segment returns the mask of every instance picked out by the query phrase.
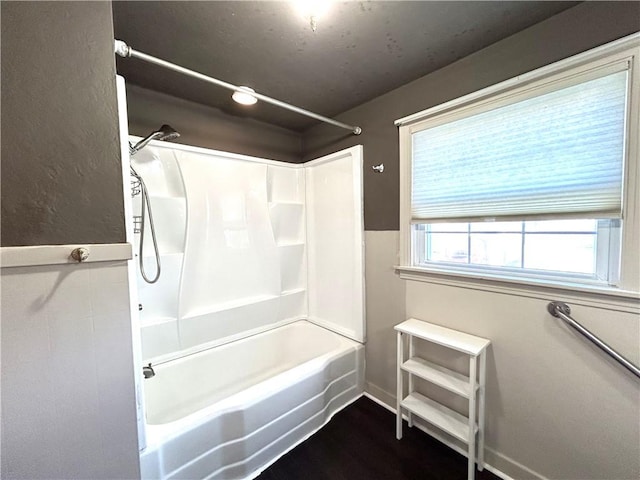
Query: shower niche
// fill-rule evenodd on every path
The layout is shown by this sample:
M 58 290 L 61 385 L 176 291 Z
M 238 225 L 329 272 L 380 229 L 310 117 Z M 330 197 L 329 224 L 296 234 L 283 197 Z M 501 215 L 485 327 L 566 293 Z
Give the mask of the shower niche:
M 364 300 L 362 208 L 362 147 L 355 147 L 303 165 L 279 162 L 175 144 L 153 142 L 130 160 L 144 180 L 149 194 L 160 254 L 161 274 L 157 283 L 148 284 L 138 275 L 142 353 L 145 363 L 165 361 L 235 340 L 301 319 L 307 319 L 359 341 L 364 342 Z M 148 275 L 155 274 L 155 258 L 148 224 L 145 230 L 143 262 Z M 133 198 L 134 216 L 140 212 L 139 195 Z M 138 252 L 141 235 L 136 233 L 134 251 Z

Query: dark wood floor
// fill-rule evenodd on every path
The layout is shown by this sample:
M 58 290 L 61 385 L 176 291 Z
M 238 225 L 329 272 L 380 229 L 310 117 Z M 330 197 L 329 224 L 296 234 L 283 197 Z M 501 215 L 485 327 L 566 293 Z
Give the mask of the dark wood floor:
M 407 428 L 406 421 L 402 440 L 395 439 L 395 415 L 366 397 L 362 397 L 339 413 L 322 429 L 276 462 L 259 476 L 259 480 L 445 480 L 467 479 L 467 459 L 416 428 Z M 496 476 L 485 470 L 476 474 L 476 480 L 500 480 Z

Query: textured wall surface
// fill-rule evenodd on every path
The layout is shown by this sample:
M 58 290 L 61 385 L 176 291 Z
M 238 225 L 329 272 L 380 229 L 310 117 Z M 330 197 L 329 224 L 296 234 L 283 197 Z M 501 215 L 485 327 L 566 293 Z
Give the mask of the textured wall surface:
M 394 407 L 396 379 L 396 352 L 393 326 L 411 316 L 492 339 L 493 343 L 488 358 L 487 417 L 487 461 L 513 478 L 599 479 L 606 478 L 637 478 L 640 472 L 637 450 L 640 443 L 638 382 L 579 336 L 545 313 L 547 300 L 563 297 L 561 292 L 549 291 L 537 298 L 404 280 L 399 280 L 392 268 L 398 264 L 398 231 L 370 231 L 398 229 L 398 135 L 393 120 L 632 33 L 640 28 L 640 3 L 593 3 L 587 2 L 489 47 L 450 66 L 341 115 L 340 120 L 361 125 L 365 132 L 359 137 L 346 137 L 330 127 L 318 126 L 305 133 L 305 159 L 362 142 L 364 146 L 365 218 L 367 311 L 366 390 Z M 637 314 L 572 303 L 576 318 L 636 363 L 640 357 L 637 341 L 640 331 Z M 462 404 L 422 384 L 419 389 L 464 411 Z M 375 174 L 370 166 L 384 161 L 385 173 Z
M 2 44 L 1 72 L 2 194 L 2 246 L 84 243 L 112 243 L 125 241 L 121 170 L 118 136 L 111 2 L 1 2 Z
M 337 116 L 337 120 L 363 127 L 363 133 L 359 136 L 350 135 L 332 126 L 321 124 L 305 132 L 303 139 L 304 161 L 360 143 L 364 146 L 365 163 L 364 172 L 365 230 L 397 230 L 399 226 L 399 175 L 398 130 L 394 125 L 395 120 L 505 80 L 640 30 L 640 2 L 585 2 L 428 75 Z M 381 163 L 385 164 L 384 174 L 376 174 L 370 167 Z
M 563 293 L 551 291 L 508 294 L 398 279 L 392 267 L 398 263 L 398 231 L 367 231 L 365 236 L 367 304 L 366 391 L 395 408 L 396 368 L 396 341 L 393 326 L 412 317 L 491 339 L 487 362 L 486 457 L 488 463 L 515 478 L 602 479 L 636 479 L 640 474 L 640 461 L 637 451 L 640 441 L 640 403 L 640 386 L 634 377 L 575 332 L 547 313 L 546 305 L 550 299 L 563 298 Z M 640 324 L 638 314 L 582 304 L 564 298 L 571 304 L 574 317 L 637 365 L 640 358 L 638 343 Z M 420 344 L 420 356 L 463 372 L 469 367 L 465 357 L 458 356 L 432 345 Z M 461 398 L 420 382 L 418 390 L 466 414 L 466 405 Z
M 138 446 L 132 358 L 131 325 L 126 261 L 89 263 L 82 265 L 56 265 L 2 269 L 2 337 L 1 341 L 2 361 L 2 465 L 1 476 L 5 479 L 139 479 Z
M 217 109 L 139 87 L 127 84 L 127 95 L 129 130 L 131 134 L 144 137 L 164 123 L 168 123 L 182 134 L 175 142 L 211 149 L 295 163 L 301 162 L 301 134 L 280 127 L 267 124 L 253 119 L 249 116 L 244 117 L 231 115 Z

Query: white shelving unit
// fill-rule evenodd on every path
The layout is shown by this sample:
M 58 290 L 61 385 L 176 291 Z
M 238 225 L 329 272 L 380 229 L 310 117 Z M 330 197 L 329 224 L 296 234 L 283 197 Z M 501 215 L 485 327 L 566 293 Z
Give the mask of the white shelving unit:
M 399 441 L 402 437 L 402 409 L 407 410 L 409 427 L 413 426 L 413 414 L 468 445 L 468 480 L 474 479 L 476 461 L 481 472 L 484 467 L 484 424 L 486 369 L 486 349 L 490 344 L 490 340 L 411 318 L 396 326 L 397 336 L 397 409 L 396 436 Z M 455 350 L 469 356 L 469 377 L 415 356 L 415 338 Z M 464 416 L 414 390 L 414 377 L 418 377 L 467 399 L 469 403 L 469 417 Z M 405 361 L 403 335 L 409 335 L 409 356 Z M 408 373 L 408 395 L 404 398 L 403 371 Z

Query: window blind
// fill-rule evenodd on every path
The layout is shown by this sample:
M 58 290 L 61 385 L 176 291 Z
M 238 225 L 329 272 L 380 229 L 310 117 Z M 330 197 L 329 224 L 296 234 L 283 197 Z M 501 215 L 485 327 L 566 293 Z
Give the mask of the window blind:
M 478 219 L 500 217 L 530 218 L 576 216 L 599 218 L 621 216 L 625 121 L 627 100 L 627 71 L 622 71 L 430 128 L 412 134 L 412 222 L 417 223 L 447 219 Z

